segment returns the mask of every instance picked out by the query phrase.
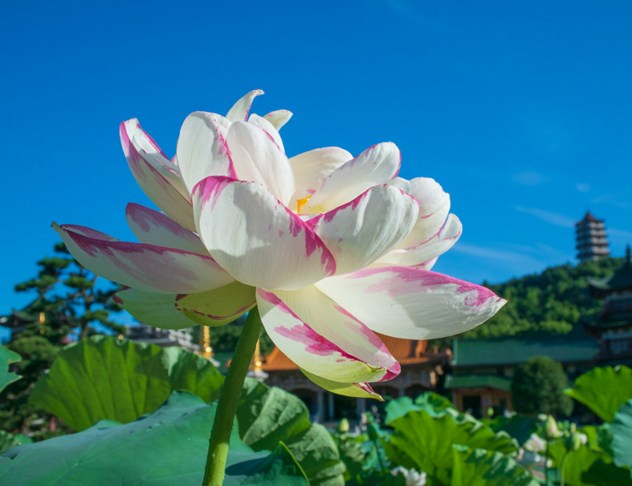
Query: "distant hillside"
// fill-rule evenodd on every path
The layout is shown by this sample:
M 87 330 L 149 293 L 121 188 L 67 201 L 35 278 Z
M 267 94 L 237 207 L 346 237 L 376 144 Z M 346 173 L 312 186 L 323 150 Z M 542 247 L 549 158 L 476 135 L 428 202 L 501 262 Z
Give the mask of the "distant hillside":
M 594 317 L 601 307 L 603 301 L 591 298 L 587 286 L 587 278 L 601 278 L 611 275 L 616 268 L 623 264 L 623 259 L 607 258 L 592 262 L 582 263 L 576 266 L 566 265 L 549 268 L 539 274 L 535 274 L 511 280 L 499 285 L 485 285 L 510 302 L 498 314 L 487 323 L 461 336 L 467 338 L 499 336 L 535 332 L 544 332 L 554 334 L 566 334 L 584 320 Z

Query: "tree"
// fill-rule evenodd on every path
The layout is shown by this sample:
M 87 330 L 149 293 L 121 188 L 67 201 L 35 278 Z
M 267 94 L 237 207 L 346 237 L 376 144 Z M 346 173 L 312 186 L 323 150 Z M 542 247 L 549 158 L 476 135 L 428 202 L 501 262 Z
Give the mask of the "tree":
M 535 415 L 539 413 L 549 414 L 555 416 L 567 416 L 571 413 L 573 406 L 572 400 L 564 394 L 564 389 L 568 387 L 568 379 L 560 363 L 557 362 L 546 356 L 540 356 L 532 358 L 515 369 L 511 388 L 514 407 L 516 411 L 529 415 Z
M 35 298 L 24 309 L 11 315 L 20 321 L 19 332 L 15 332 L 8 348 L 18 353 L 23 359 L 12 366 L 22 379 L 10 384 L 3 393 L 3 398 L 0 402 L 0 429 L 14 433 L 23 433 L 41 438 L 56 432 L 50 415 L 29 404 L 27 399 L 34 384 L 50 367 L 58 352 L 64 345 L 75 339 L 82 339 L 98 330 L 97 325 L 114 332 L 121 332 L 124 328 L 110 319 L 111 313 L 120 310 L 110 298 L 117 288 L 109 283 L 98 285 L 94 274 L 88 271 L 71 257 L 61 242 L 54 246 L 54 255 L 37 261 L 38 271 L 36 276 L 15 286 L 16 292 L 33 292 Z

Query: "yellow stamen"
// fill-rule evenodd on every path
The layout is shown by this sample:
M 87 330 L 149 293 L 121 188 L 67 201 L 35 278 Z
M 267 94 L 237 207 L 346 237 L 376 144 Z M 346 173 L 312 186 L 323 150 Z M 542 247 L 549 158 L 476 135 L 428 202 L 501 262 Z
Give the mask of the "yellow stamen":
M 308 195 L 307 197 L 297 200 L 297 213 L 301 215 L 302 209 L 307 203 L 311 197 L 311 195 Z

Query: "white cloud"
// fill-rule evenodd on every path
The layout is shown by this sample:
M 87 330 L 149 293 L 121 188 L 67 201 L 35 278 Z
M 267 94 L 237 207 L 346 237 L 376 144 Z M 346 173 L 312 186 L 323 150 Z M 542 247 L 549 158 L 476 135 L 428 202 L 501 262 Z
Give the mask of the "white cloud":
M 559 213 L 535 208 L 528 208 L 520 206 L 516 206 L 515 210 L 529 214 L 547 223 L 557 226 L 567 228 L 573 228 L 575 225 L 575 220 Z
M 513 181 L 520 185 L 527 186 L 531 187 L 539 185 L 545 181 L 544 175 L 538 172 L 532 171 L 528 171 L 524 172 L 518 173 L 512 176 Z

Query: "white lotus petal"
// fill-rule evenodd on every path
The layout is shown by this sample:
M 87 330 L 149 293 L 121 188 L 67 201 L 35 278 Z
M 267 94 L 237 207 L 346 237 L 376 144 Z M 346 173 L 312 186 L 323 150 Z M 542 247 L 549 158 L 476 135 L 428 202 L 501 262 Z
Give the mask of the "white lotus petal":
M 313 218 L 309 223 L 332 253 L 336 262 L 337 274 L 349 273 L 369 265 L 395 247 L 410 231 L 417 220 L 418 208 L 416 201 L 411 197 L 395 187 L 381 185 L 368 190 L 350 202 L 333 210 Z
M 228 147 L 231 153 L 234 166 L 238 179 L 246 181 L 254 181 L 262 184 L 286 206 L 294 192 L 294 180 L 291 167 L 287 158 L 281 149 L 275 142 L 271 135 L 260 127 L 246 122 L 235 122 L 230 126 L 227 136 Z
M 295 156 L 289 159 L 295 179 L 295 191 L 290 205 L 291 209 L 296 210 L 298 201 L 311 197 L 322 184 L 324 179 L 328 176 L 336 169 L 345 163 L 353 159 L 351 153 L 339 147 L 326 147 L 308 151 Z
M 350 274 L 328 278 L 315 284 L 319 289 L 363 322 L 374 331 L 383 334 L 408 339 L 433 339 L 461 333 L 480 325 L 495 314 L 507 302 L 487 288 L 437 273 L 410 267 L 383 267 L 364 269 Z
M 450 214 L 446 223 L 439 233 L 425 242 L 415 247 L 394 250 L 388 253 L 375 262 L 375 266 L 418 266 L 422 265 L 424 269 L 430 269 L 436 261 L 438 257 L 449 250 L 458 240 L 462 233 L 462 225 L 460 221 L 454 214 Z
M 230 124 L 227 119 L 217 114 L 204 112 L 194 112 L 186 118 L 181 128 L 180 134 L 177 145 L 177 160 L 188 195 L 195 185 L 204 178 L 213 175 L 236 177 L 235 172 L 226 140 L 226 134 Z
M 79 229 L 71 225 L 59 226 L 53 222 L 53 228 L 59 233 L 67 248 L 77 261 L 98 275 L 118 283 L 144 291 L 164 293 L 194 293 L 207 291 L 228 284 L 234 280 L 210 257 L 180 250 L 140 243 L 121 242 L 110 238 L 104 239 L 86 236 L 85 230 Z
M 450 197 L 437 182 L 430 178 L 416 178 L 409 181 L 409 188 L 404 190 L 417 200 L 420 209 L 417 223 L 406 239 L 400 243 L 399 248 L 415 247 L 437 235 L 446 222 L 450 209 Z
M 251 114 L 248 120 L 248 123 L 255 125 L 261 128 L 273 139 L 275 143 L 284 154 L 285 152 L 283 142 L 277 129 L 267 119 L 255 114 Z
M 269 113 L 263 117 L 270 122 L 278 131 L 292 118 L 293 114 L 292 112 L 284 109 L 276 110 Z
M 296 289 L 301 288 L 334 273 L 335 262 L 330 252 L 313 230 L 296 215 L 290 211 L 260 184 L 210 176 L 195 187 L 192 196 L 194 211 L 200 237 L 210 253 L 217 262 L 239 281 L 257 287 L 272 289 Z
M 184 228 L 163 214 L 143 206 L 133 203 L 129 203 L 127 207 L 126 214 L 128 225 L 132 231 L 141 242 L 156 245 L 179 249 L 201 254 L 207 254 L 208 252 L 196 234 Z
M 142 291 L 135 289 L 128 288 L 117 292 L 112 298 L 117 303 L 133 316 L 138 321 L 151 326 L 166 329 L 181 329 L 195 326 L 198 324 L 188 318 L 176 308 L 175 303 L 177 294 L 169 293 L 158 293 Z
M 253 101 L 255 97 L 264 94 L 264 91 L 258 89 L 249 92 L 237 101 L 231 108 L 225 117 L 231 122 L 240 121 L 245 121 L 247 118 Z
M 372 146 L 353 159 L 340 166 L 325 178 L 321 186 L 316 191 L 305 207 L 305 212 L 309 214 L 324 212 L 335 208 L 350 201 L 371 187 L 386 183 L 396 176 L 399 170 L 401 162 L 401 153 L 395 144 L 388 142 Z
M 152 201 L 170 217 L 186 228 L 195 229 L 191 207 L 186 188 L 179 175 L 179 168 L 165 156 L 154 141 L 141 128 L 137 119 L 132 119 L 120 124 L 120 136 L 123 149 L 134 177 L 145 193 Z
M 332 381 L 301 369 L 301 372 L 311 381 L 318 386 L 326 390 L 336 394 L 358 398 L 372 398 L 383 402 L 383 398 L 371 388 L 369 384 L 365 382 L 357 383 L 343 383 Z
M 373 333 L 363 324 L 312 286 L 292 292 L 283 291 L 270 292 L 257 288 L 257 302 L 262 321 L 267 333 L 278 348 L 301 368 L 307 371 L 337 382 L 350 383 L 391 379 L 399 373 L 400 367 L 378 336 Z

